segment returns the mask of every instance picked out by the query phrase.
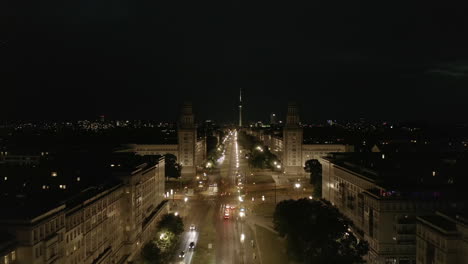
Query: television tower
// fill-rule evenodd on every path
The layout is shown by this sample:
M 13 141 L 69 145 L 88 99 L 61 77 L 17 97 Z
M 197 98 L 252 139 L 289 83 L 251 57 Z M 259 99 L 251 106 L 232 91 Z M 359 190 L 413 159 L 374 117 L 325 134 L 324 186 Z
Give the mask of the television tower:
M 239 104 L 239 127 L 242 127 L 242 89 L 240 88 Z

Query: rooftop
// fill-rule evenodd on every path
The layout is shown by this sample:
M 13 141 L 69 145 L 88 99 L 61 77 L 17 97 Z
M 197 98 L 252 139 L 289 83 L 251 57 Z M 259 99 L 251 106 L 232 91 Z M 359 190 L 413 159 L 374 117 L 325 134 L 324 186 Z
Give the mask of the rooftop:
M 448 219 L 439 215 L 429 215 L 427 216 L 423 216 L 419 217 L 420 219 L 433 225 L 445 232 L 453 232 L 457 231 L 457 230 L 455 222 L 451 221 Z
M 468 180 L 465 176 L 468 172 L 468 155 L 461 153 L 334 153 L 325 159 L 337 165 L 360 175 L 375 183 L 380 187 L 391 190 L 407 191 L 424 191 L 431 190 L 435 191 L 454 190 L 458 190 L 462 191 Z
M 92 197 L 98 193 L 116 186 L 120 184 L 120 175 L 128 175 L 139 169 L 145 169 L 156 165 L 161 157 L 153 156 L 139 156 L 134 153 L 85 153 L 63 153 L 42 158 L 38 165 L 0 165 L 1 184 L 0 189 L 0 207 L 8 212 L 0 215 L 0 219 L 32 219 L 61 205 L 73 206 Z

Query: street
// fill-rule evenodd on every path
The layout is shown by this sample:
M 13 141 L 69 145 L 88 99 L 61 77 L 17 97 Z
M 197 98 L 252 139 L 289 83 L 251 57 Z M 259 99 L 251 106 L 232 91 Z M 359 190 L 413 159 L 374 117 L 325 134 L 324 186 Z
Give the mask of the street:
M 186 200 L 182 199 L 176 200 L 178 213 L 184 219 L 185 231 L 182 235 L 178 250 L 173 259 L 173 263 L 188 263 L 245 264 L 262 263 L 262 257 L 256 238 L 256 225 L 260 218 L 262 211 L 258 208 L 258 215 L 254 216 L 253 211 L 257 204 L 267 205 L 268 211 L 267 216 L 271 217 L 274 206 L 273 201 L 288 199 L 292 193 L 285 192 L 288 184 L 280 184 L 281 182 L 273 180 L 270 174 L 266 175 L 263 183 L 260 176 L 256 177 L 260 182 L 250 182 L 247 189 L 246 181 L 252 181 L 246 160 L 242 157 L 240 148 L 237 144 L 235 131 L 225 142 L 225 150 L 224 157 L 218 165 L 219 170 L 208 175 L 207 188 L 197 192 L 193 196 L 189 196 Z M 278 241 L 279 253 L 284 252 L 282 244 Z M 273 230 L 261 229 L 272 234 L 271 236 L 276 237 Z M 189 243 L 195 242 L 195 249 L 189 249 Z M 182 251 L 186 254 L 182 259 L 179 255 Z M 195 225 L 195 230 L 190 231 L 190 225 Z M 268 218 L 267 225 L 271 225 L 271 218 Z M 265 248 L 265 251 L 270 251 L 270 248 Z M 279 262 L 281 257 L 277 257 Z

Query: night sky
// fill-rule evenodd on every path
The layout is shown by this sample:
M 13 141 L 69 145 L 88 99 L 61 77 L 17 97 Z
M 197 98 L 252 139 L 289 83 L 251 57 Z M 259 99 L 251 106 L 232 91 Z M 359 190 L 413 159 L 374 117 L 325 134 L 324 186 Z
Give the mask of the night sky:
M 33 1 L 3 0 L 0 4 L 0 86 L 0 120 L 38 120 L 91 119 L 103 113 L 110 119 L 139 119 L 174 120 L 182 101 L 193 101 L 198 119 L 234 120 L 239 86 L 244 89 L 246 120 L 267 119 L 270 112 L 284 113 L 288 101 L 298 101 L 305 121 L 328 119 L 357 119 L 362 117 L 370 119 L 467 120 L 468 76 L 468 10 L 445 1 L 424 2 L 420 1 L 383 1 L 316 0 L 312 1 L 252 1 L 66 0 Z

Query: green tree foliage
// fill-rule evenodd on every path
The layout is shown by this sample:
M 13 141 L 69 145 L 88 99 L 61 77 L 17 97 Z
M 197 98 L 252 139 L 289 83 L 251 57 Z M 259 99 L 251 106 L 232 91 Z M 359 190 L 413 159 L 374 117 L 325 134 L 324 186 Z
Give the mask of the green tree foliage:
M 173 214 L 164 214 L 158 224 L 157 228 L 160 230 L 166 230 L 176 235 L 177 236 L 181 234 L 184 230 L 184 226 L 182 218 L 180 216 L 176 216 Z
M 162 259 L 163 259 L 161 251 L 159 247 L 152 241 L 151 241 L 144 245 L 144 246 L 141 252 L 141 256 L 143 260 L 144 264 L 163 264 Z
M 249 164 L 254 168 L 267 169 L 275 169 L 273 162 L 279 160 L 276 155 L 271 152 L 267 147 L 262 145 L 262 142 L 258 141 L 254 136 L 248 135 L 244 132 L 239 134 L 238 139 L 239 143 L 242 147 L 248 151 L 249 160 Z M 258 151 L 257 147 L 262 147 L 262 151 Z
M 252 151 L 256 146 L 261 145 L 261 142 L 254 137 L 254 136 L 246 134 L 245 132 L 242 132 L 238 134 L 238 141 L 242 148 Z
M 306 173 L 307 172 L 310 173 L 310 183 L 314 186 L 313 193 L 314 197 L 319 198 L 323 197 L 322 196 L 322 166 L 318 160 L 314 159 L 306 161 L 304 169 Z
M 181 175 L 182 167 L 178 162 L 177 164 L 177 159 L 175 155 L 170 154 L 166 154 L 165 157 L 165 173 L 166 177 L 173 178 L 179 178 Z
M 368 246 L 367 242 L 358 240 L 348 229 L 353 223 L 340 213 L 337 208 L 324 201 L 304 199 L 298 200 L 289 200 L 280 202 L 277 206 L 274 215 L 274 226 L 280 235 L 287 238 L 289 255 L 299 261 L 306 263 L 317 264 L 321 263 L 338 264 L 349 264 L 364 263 L 363 257 L 368 251 Z
M 177 243 L 179 239 L 175 234 L 165 229 L 162 229 L 158 234 L 156 240 L 155 238 L 155 243 L 162 253 L 162 258 L 166 260 L 166 256 L 170 255 L 175 247 L 177 246 Z M 159 235 L 163 234 L 163 236 L 162 237 Z

